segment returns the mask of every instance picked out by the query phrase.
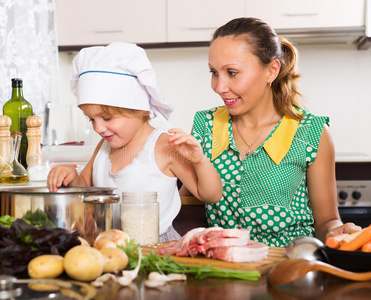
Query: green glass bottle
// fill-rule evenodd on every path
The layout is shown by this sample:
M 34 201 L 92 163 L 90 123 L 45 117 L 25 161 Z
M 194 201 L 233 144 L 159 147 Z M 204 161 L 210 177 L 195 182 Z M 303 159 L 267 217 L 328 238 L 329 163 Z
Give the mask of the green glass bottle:
M 6 102 L 3 107 L 3 114 L 8 116 L 12 119 L 12 124 L 9 131 L 18 131 L 22 133 L 22 136 L 19 157 L 19 161 L 26 169 L 27 167 L 26 158 L 28 145 L 26 133 L 27 133 L 26 119 L 33 114 L 32 107 L 28 101 L 23 98 L 23 83 L 22 79 L 18 78 L 11 79 L 12 85 L 12 95 L 11 99 Z

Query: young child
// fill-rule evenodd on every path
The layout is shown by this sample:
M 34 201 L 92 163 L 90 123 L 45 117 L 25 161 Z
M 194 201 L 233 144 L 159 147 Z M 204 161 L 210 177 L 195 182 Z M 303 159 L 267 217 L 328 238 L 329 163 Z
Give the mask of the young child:
M 177 177 L 201 201 L 212 203 L 218 202 L 222 195 L 222 184 L 217 171 L 203 153 L 200 145 L 195 138 L 179 129 L 169 129 L 170 135 L 162 129 L 152 127 L 148 121 L 155 117 L 169 124 L 167 120 L 173 109 L 160 93 L 154 72 L 144 50 L 136 45 L 117 42 L 104 47 L 91 47 L 82 49 L 73 61 L 73 73 L 71 79 L 71 90 L 77 98 L 77 105 L 91 121 L 93 128 L 102 138 L 96 148 L 92 157 L 79 176 L 74 166 L 64 165 L 58 166 L 51 170 L 48 176 L 47 184 L 51 192 L 56 192 L 60 186 L 94 186 L 115 187 L 119 196 L 123 192 L 157 192 L 160 205 L 160 241 L 174 240 L 180 237 L 172 226 L 172 222 L 179 212 L 181 204 L 177 186 Z

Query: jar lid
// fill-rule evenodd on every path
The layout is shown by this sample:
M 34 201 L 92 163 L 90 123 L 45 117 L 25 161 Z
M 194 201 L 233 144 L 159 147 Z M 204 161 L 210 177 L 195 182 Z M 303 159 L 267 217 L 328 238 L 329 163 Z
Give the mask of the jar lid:
M 157 199 L 157 192 L 124 192 L 123 191 L 122 196 L 123 201 L 156 201 Z
M 120 198 L 119 195 L 115 194 L 111 194 L 109 195 L 83 195 L 82 194 L 81 199 L 83 203 L 102 204 L 112 204 L 120 202 Z

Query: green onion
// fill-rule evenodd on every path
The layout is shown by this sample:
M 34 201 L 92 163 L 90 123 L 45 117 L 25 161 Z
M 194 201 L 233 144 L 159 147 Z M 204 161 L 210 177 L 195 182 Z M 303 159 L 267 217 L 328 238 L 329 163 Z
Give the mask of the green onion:
M 260 271 L 254 271 L 226 270 L 214 268 L 209 266 L 193 267 L 175 262 L 170 255 L 166 254 L 162 257 L 160 257 L 153 251 L 148 255 L 143 256 L 140 268 L 140 272 L 145 272 L 160 271 L 166 274 L 173 273 L 179 273 L 191 275 L 196 279 L 201 279 L 209 277 L 226 278 L 232 278 L 246 280 L 258 280 L 260 276 Z M 138 262 L 138 251 L 139 245 L 135 244 L 134 239 L 127 242 L 126 248 L 119 246 L 117 246 L 127 254 L 129 261 L 127 269 L 134 269 Z

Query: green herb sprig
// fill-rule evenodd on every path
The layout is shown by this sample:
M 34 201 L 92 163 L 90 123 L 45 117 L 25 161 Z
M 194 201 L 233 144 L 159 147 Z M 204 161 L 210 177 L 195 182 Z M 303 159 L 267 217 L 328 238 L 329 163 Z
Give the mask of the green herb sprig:
M 256 271 L 223 270 L 207 266 L 195 267 L 188 266 L 175 262 L 170 255 L 166 254 L 162 257 L 158 256 L 153 250 L 151 253 L 142 257 L 142 262 L 140 268 L 140 272 L 145 272 L 160 271 L 166 274 L 171 273 L 178 273 L 191 275 L 196 279 L 201 279 L 209 277 L 226 278 L 232 278 L 246 280 L 251 280 L 255 281 L 259 279 L 260 275 L 260 272 Z M 140 247 L 132 238 L 126 243 L 126 248 L 122 246 L 117 246 L 127 254 L 129 261 L 127 269 L 134 269 L 138 262 L 138 248 Z
M 0 217 L 0 225 L 10 228 L 11 224 L 17 219 L 9 215 L 5 215 Z

